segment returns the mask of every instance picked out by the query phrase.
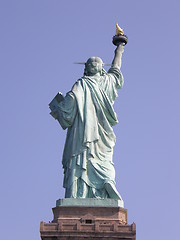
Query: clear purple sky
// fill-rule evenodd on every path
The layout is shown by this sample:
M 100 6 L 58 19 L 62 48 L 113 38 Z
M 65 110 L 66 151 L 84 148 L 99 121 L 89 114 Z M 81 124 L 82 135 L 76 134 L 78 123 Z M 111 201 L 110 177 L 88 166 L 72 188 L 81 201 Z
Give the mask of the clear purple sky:
M 117 188 L 123 197 L 128 213 L 128 223 L 137 222 L 137 240 L 150 240 L 155 239 L 172 240 L 179 240 L 180 212 L 180 83 L 179 73 L 180 69 L 180 26 L 180 0 L 153 0 L 149 1 L 141 0 L 82 1 L 40 0 L 0 0 L 0 90 L 1 115 L 0 134 L 0 184 L 0 223 L 1 229 L 0 238 L 8 240 L 33 240 L 40 239 L 39 232 L 40 221 L 52 221 L 52 213 L 51 208 L 55 206 L 56 199 L 64 197 L 64 191 L 62 187 L 63 173 L 61 163 L 61 159 L 66 133 L 49 114 L 48 104 L 58 91 L 65 93 L 70 90 L 72 85 L 83 73 L 83 66 L 72 64 L 76 61 L 85 61 L 91 56 L 95 55 L 99 56 L 107 63 L 111 63 L 115 48 L 111 42 L 114 34 L 116 21 L 122 27 L 129 38 L 129 42 L 125 48 L 122 69 L 125 80 L 124 88 L 120 92 L 115 104 L 115 109 L 118 115 L 119 123 L 114 129 L 117 139 L 114 155 Z

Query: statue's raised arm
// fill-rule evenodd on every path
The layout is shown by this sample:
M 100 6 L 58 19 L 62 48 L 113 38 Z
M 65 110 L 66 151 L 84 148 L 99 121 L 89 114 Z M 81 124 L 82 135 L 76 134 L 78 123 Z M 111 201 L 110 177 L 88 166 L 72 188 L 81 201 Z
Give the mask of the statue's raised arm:
M 112 67 L 115 67 L 119 69 L 121 68 L 122 58 L 122 54 L 124 50 L 124 48 L 123 44 L 119 44 L 115 50 L 115 54 L 114 58 L 112 62 Z
M 122 28 L 121 29 L 117 23 L 116 26 L 116 34 L 113 38 L 113 44 L 117 46 L 117 48 L 115 50 L 115 54 L 114 58 L 112 62 L 112 67 L 115 67 L 119 69 L 121 68 L 121 64 L 122 54 L 124 51 L 124 45 L 128 44 L 127 43 L 127 37 L 128 36 L 124 35 L 124 32 Z

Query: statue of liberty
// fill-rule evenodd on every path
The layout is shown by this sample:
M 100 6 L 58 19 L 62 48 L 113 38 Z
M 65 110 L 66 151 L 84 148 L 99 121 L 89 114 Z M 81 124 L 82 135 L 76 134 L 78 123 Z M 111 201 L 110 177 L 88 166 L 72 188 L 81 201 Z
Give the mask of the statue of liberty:
M 64 170 L 64 177 L 63 186 L 65 189 L 65 198 L 92 198 L 103 199 L 107 198 L 123 200 L 122 199 L 115 186 L 115 171 L 112 156 L 113 158 L 113 148 L 115 144 L 116 138 L 112 127 L 118 123 L 117 117 L 113 107 L 113 103 L 118 95 L 117 93 L 120 88 L 122 88 L 124 80 L 120 70 L 121 66 L 121 60 L 124 47 L 124 43 L 116 41 L 115 45 L 117 46 L 112 64 L 107 73 L 103 67 L 103 61 L 98 57 L 90 57 L 85 64 L 84 75 L 76 81 L 71 90 L 67 93 L 65 97 L 59 94 L 55 98 L 50 104 L 51 114 L 55 119 L 57 119 L 63 129 L 67 129 L 67 133 L 62 162 Z M 113 37 L 124 37 L 125 35 L 120 33 Z

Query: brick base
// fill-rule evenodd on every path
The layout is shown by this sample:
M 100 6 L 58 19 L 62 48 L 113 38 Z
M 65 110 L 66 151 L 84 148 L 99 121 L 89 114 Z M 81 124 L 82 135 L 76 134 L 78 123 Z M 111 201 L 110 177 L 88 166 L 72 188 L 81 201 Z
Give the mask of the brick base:
M 106 239 L 136 240 L 136 227 L 135 223 L 128 225 L 127 222 L 127 210 L 119 207 L 105 207 L 73 206 L 58 206 L 53 209 L 54 218 L 52 222 L 49 223 L 41 222 L 40 225 L 41 240 L 67 240 L 74 239 L 72 240 L 93 239 L 93 240 L 100 239 Z

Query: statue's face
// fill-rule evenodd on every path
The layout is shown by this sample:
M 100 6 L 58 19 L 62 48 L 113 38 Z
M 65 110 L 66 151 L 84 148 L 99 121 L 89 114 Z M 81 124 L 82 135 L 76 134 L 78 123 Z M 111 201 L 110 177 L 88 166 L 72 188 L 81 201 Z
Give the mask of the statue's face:
M 91 57 L 91 59 L 90 57 L 86 63 L 86 70 L 88 74 L 88 75 L 92 76 L 98 73 L 101 73 L 102 72 L 103 64 L 102 60 L 98 57 Z

